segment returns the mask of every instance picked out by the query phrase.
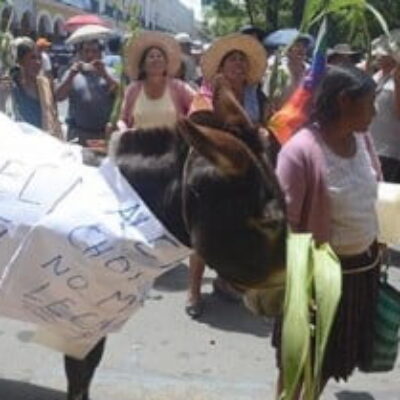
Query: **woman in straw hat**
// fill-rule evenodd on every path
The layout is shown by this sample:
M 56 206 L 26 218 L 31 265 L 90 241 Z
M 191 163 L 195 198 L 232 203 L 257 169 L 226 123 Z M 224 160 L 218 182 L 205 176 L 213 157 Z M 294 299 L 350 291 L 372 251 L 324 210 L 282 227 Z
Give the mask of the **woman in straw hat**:
M 125 94 L 120 119 L 119 128 L 150 128 L 160 126 L 173 126 L 179 117 L 188 113 L 194 94 L 193 90 L 188 84 L 173 78 L 179 70 L 181 59 L 181 51 L 178 42 L 172 37 L 164 33 L 151 31 L 142 33 L 127 46 L 125 59 L 126 63 L 126 73 L 133 81 L 128 87 Z
M 212 107 L 212 100 L 213 92 L 212 85 L 216 78 L 223 79 L 224 83 L 229 86 L 236 98 L 246 111 L 250 119 L 256 124 L 262 124 L 266 116 L 266 99 L 259 84 L 265 72 L 267 64 L 267 54 L 262 45 L 252 36 L 238 33 L 234 33 L 217 39 L 207 50 L 203 55 L 200 64 L 203 76 L 203 84 L 198 95 L 191 106 L 193 111 Z M 201 298 L 201 282 L 205 266 L 203 260 L 197 255 L 193 255 L 190 260 L 189 283 L 188 295 L 186 307 L 186 313 L 193 318 L 199 317 L 203 310 L 203 304 Z M 229 284 L 218 277 L 213 284 L 215 292 L 229 300 L 237 301 L 240 296 Z
M 202 99 L 207 105 L 199 105 L 198 108 L 206 107 L 211 107 L 212 93 L 212 84 L 217 75 L 222 76 L 232 90 L 240 104 L 244 107 L 249 116 L 254 123 L 262 123 L 266 116 L 266 99 L 259 85 L 265 72 L 267 65 L 267 55 L 263 46 L 252 36 L 238 33 L 234 33 L 217 39 L 206 51 L 203 55 L 200 64 L 203 77 L 203 84 L 200 92 Z

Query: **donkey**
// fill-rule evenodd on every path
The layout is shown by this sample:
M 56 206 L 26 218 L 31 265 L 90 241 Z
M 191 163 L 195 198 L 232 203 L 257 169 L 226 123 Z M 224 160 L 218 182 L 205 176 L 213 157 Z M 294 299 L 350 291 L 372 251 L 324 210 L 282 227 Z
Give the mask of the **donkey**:
M 188 119 L 180 120 L 174 129 L 166 128 L 130 131 L 114 134 L 110 144 L 110 156 L 114 158 L 121 172 L 133 188 L 139 193 L 146 204 L 171 233 L 184 244 L 193 248 L 220 276 L 244 291 L 251 288 L 259 288 L 284 279 L 286 224 L 285 206 L 282 194 L 257 129 L 250 121 L 232 93 L 225 87 L 219 87 L 214 98 L 214 111 L 197 112 Z M 91 351 L 84 360 L 78 360 L 65 356 L 65 366 L 68 383 L 68 400 L 88 400 L 90 382 L 102 356 L 105 343 L 105 337 Z

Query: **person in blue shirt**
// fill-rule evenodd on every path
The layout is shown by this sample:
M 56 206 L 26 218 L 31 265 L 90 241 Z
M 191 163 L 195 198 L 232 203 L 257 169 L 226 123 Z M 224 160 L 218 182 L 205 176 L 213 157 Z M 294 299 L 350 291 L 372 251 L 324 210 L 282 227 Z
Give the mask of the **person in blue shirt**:
M 67 122 L 68 127 L 67 136 L 67 140 L 77 140 L 81 145 L 94 148 L 105 147 L 106 131 L 106 127 L 110 117 L 114 103 L 115 95 L 118 83 L 102 60 L 102 44 L 97 40 L 91 40 L 82 42 L 78 44 L 78 60 L 67 70 L 55 91 L 56 101 L 62 101 L 68 98 L 69 104 Z

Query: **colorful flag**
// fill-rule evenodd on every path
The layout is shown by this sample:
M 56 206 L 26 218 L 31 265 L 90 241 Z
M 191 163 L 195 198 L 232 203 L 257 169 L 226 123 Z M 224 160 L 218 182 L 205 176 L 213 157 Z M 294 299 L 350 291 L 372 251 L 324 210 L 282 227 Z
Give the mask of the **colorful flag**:
M 309 117 L 309 111 L 315 87 L 317 86 L 325 70 L 326 62 L 326 51 L 327 47 L 326 42 L 327 22 L 326 17 L 322 23 L 319 30 L 313 56 L 312 64 L 310 69 L 298 87 L 283 106 L 271 118 L 268 123 L 267 129 L 273 133 L 281 145 L 291 138 L 294 133 L 306 122 Z

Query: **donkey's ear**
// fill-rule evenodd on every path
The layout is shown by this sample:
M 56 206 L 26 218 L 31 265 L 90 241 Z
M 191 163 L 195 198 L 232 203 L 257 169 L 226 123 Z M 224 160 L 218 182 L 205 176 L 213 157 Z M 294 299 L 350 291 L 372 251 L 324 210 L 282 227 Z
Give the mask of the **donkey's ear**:
M 219 120 L 213 111 L 207 110 L 199 110 L 201 111 L 196 111 L 190 114 L 189 118 L 191 122 L 192 122 L 196 125 L 206 126 L 209 127 L 223 130 L 224 126 L 223 122 Z
M 241 176 L 247 171 L 252 161 L 252 156 L 249 150 L 236 138 L 230 134 L 218 129 L 194 124 L 194 123 L 186 119 L 178 122 L 178 127 L 179 131 L 187 143 L 191 146 L 201 155 L 213 164 L 222 175 L 231 176 Z
M 247 128 L 252 128 L 254 127 L 252 122 L 244 109 L 236 98 L 229 83 L 222 75 L 218 75 L 214 81 L 214 87 L 213 102 L 214 112 L 218 119 L 223 122 L 227 126 L 235 126 Z

